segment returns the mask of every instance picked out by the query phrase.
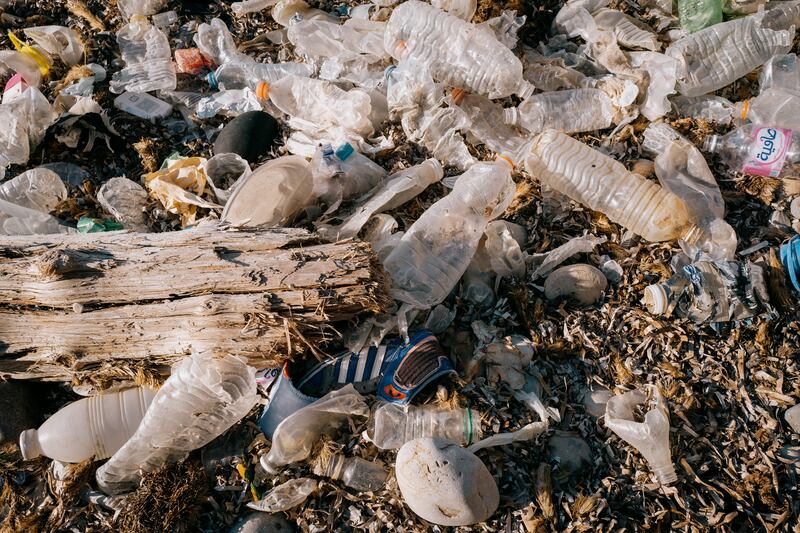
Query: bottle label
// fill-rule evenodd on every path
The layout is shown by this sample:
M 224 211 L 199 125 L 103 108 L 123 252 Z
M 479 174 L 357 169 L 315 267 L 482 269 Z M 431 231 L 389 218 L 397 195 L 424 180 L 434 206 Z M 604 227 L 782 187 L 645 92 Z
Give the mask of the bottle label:
M 743 173 L 772 177 L 778 177 L 784 164 L 792 139 L 793 134 L 792 130 L 772 127 L 756 127 L 754 130 L 752 147 L 749 155 L 742 168 Z

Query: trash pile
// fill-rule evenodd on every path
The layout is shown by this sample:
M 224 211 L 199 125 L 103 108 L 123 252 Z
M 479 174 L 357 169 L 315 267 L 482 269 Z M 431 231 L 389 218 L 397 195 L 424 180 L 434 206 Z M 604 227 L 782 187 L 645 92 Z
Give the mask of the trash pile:
M 638 529 L 796 530 L 800 452 L 800 374 L 796 304 L 800 291 L 800 72 L 796 53 L 800 0 L 491 2 L 484 0 L 244 1 L 90 0 L 3 1 L 2 12 L 0 176 L 0 478 L 0 530 L 234 531 L 542 531 Z

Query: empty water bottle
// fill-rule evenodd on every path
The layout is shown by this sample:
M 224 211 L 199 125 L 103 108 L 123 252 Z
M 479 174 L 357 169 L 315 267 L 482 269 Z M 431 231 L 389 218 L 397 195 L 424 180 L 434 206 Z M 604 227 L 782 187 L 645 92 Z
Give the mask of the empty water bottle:
M 780 88 L 768 88 L 753 98 L 739 102 L 734 105 L 734 116 L 741 122 L 750 122 L 754 124 L 768 125 L 788 130 L 800 131 L 800 95 Z
M 465 447 L 481 439 L 480 413 L 472 409 L 459 408 L 453 409 L 431 405 L 416 406 L 412 404 L 405 409 L 401 406 L 387 403 L 380 405 L 375 412 L 373 426 L 368 431 L 369 437 L 379 449 L 397 449 L 410 440 L 423 437 L 444 437 Z
M 380 183 L 387 175 L 385 170 L 367 157 L 355 151 L 352 145 L 348 143 L 343 143 L 334 150 L 329 144 L 321 147 L 315 157 L 317 164 L 325 167 L 315 174 L 314 196 L 325 202 L 329 207 L 329 211 L 336 210 L 342 201 L 354 196 L 368 192 Z
M 177 85 L 177 78 L 167 37 L 161 30 L 144 20 L 138 20 L 129 23 L 122 27 L 117 34 L 117 40 L 122 58 L 127 63 L 123 69 L 113 74 L 110 86 L 111 91 L 115 93 L 121 93 L 125 91 L 145 93 L 149 91 L 162 90 L 170 91 L 175 89 Z
M 691 33 L 695 32 L 708 27 L 722 22 L 723 6 L 722 0 L 678 0 L 678 11 L 681 27 Z
M 238 51 L 237 47 L 232 35 L 223 21 L 218 18 L 213 18 L 210 23 L 203 23 L 198 26 L 197 31 L 194 37 L 194 41 L 201 52 L 216 65 L 222 65 L 228 63 L 254 62 L 254 60 L 249 56 Z
M 145 16 L 153 15 L 157 13 L 167 4 L 167 0 L 118 0 L 117 5 L 120 12 L 126 20 L 129 20 L 136 15 Z
M 486 28 L 481 28 L 423 2 L 410 0 L 395 8 L 387 24 L 384 42 L 386 50 L 397 60 L 414 60 L 426 66 L 437 81 L 494 98 L 501 98 L 516 94 L 525 98 L 533 92 L 533 86 L 522 78 L 522 63 L 510 50 L 497 40 L 492 31 Z
M 613 121 L 614 109 L 612 101 L 604 92 L 598 89 L 572 89 L 538 94 L 528 98 L 515 108 L 508 108 L 505 112 L 505 123 L 518 125 L 533 133 L 539 133 L 547 129 L 552 129 L 568 133 L 592 131 L 609 127 Z
M 679 61 L 677 88 L 680 93 L 687 96 L 697 96 L 711 92 L 730 84 L 764 63 L 776 54 L 788 52 L 793 40 L 794 30 L 772 30 L 762 25 L 764 14 L 760 13 L 714 25 L 682 38 L 670 45 L 665 53 Z
M 359 457 L 346 457 L 342 455 L 322 456 L 314 468 L 315 475 L 342 481 L 345 485 L 356 490 L 367 492 L 381 490 L 385 485 L 388 475 L 387 471 L 379 464 L 365 460 Z
M 312 8 L 308 3 L 303 0 L 279 0 L 272 9 L 272 17 L 280 26 L 289 27 L 293 21 L 302 20 L 324 20 L 332 22 L 338 22 L 338 18 L 334 15 L 316 8 Z
M 515 166 L 522 160 L 530 142 L 529 136 L 525 135 L 517 127 L 504 123 L 506 110 L 500 105 L 481 95 L 470 94 L 463 96 L 463 91 L 453 90 L 453 100 L 463 109 L 470 120 L 468 127 L 469 131 L 476 139 L 501 156 L 510 159 Z
M 766 3 L 766 9 L 763 22 L 763 27 L 777 30 L 787 30 L 794 25 L 796 29 L 800 23 L 800 0 L 790 0 L 788 1 L 775 1 Z
M 756 315 L 769 305 L 769 297 L 766 289 L 763 270 L 755 264 L 730 261 L 699 261 L 686 266 L 666 282 L 646 287 L 642 302 L 652 314 L 659 315 L 672 314 L 690 319 L 698 323 L 716 323 L 745 320 Z
M 98 460 L 107 458 L 115 454 L 136 431 L 157 391 L 149 388 L 132 388 L 123 391 L 97 395 L 71 403 L 53 415 L 39 428 L 26 430 L 20 436 L 20 449 L 24 459 L 29 460 L 43 455 L 52 459 L 69 463 L 78 463 L 91 458 Z
M 793 53 L 789 54 L 781 54 L 773 56 L 770 61 L 763 65 L 759 78 L 759 85 L 761 93 L 770 88 L 783 90 L 795 94 L 800 94 L 800 65 L 796 54 Z
M 777 127 L 749 124 L 734 130 L 723 136 L 712 135 L 707 138 L 704 145 L 704 151 L 719 154 L 723 162 L 734 171 L 777 178 L 796 177 L 798 173 L 795 167 L 800 161 L 800 136 L 791 130 Z
M 484 162 L 475 164 L 457 180 L 452 192 L 431 206 L 408 230 L 392 253 L 388 256 L 384 265 L 392 280 L 394 297 L 414 307 L 426 309 L 442 302 L 456 285 L 470 263 L 488 223 L 503 214 L 513 199 L 516 189 L 511 177 L 511 165 L 501 159 L 497 162 Z
M 541 183 L 570 198 L 606 215 L 613 221 L 652 242 L 668 241 L 679 237 L 696 243 L 703 231 L 694 224 L 684 203 L 680 198 L 657 184 L 627 170 L 621 163 L 562 133 L 548 130 L 536 137 L 525 163 L 527 171 L 539 177 Z
M 226 90 L 249 88 L 266 98 L 269 93 L 269 85 L 289 75 L 294 75 L 307 77 L 311 75 L 311 70 L 308 65 L 294 62 L 278 63 L 234 62 L 229 62 L 223 64 L 207 75 L 207 79 L 212 88 Z

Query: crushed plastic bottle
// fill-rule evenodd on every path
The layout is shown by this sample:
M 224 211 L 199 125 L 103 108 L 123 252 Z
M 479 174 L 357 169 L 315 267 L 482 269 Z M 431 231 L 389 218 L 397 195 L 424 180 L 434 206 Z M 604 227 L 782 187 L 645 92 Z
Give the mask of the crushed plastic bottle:
M 486 147 L 511 161 L 513 165 L 519 164 L 528 150 L 530 138 L 518 128 L 505 122 L 505 108 L 483 96 L 471 94 L 465 95 L 461 92 L 453 90 L 453 99 L 465 112 L 469 120 L 468 131 L 473 136 L 476 143 L 483 143 Z
M 714 25 L 682 38 L 672 44 L 666 49 L 665 54 L 678 60 L 679 64 L 677 88 L 680 93 L 686 96 L 699 96 L 719 89 L 732 83 L 769 60 L 774 55 L 788 52 L 793 40 L 794 30 L 775 30 L 767 28 L 763 23 L 765 13 L 760 13 Z
M 231 3 L 231 11 L 238 17 L 243 16 L 247 14 L 261 11 L 276 4 L 278 0 L 244 0 L 242 1 Z
M 458 282 L 472 259 L 488 223 L 502 214 L 510 204 L 517 189 L 511 179 L 511 165 L 501 160 L 497 162 L 483 162 L 474 165 L 456 181 L 453 191 L 428 209 L 407 231 L 396 248 L 387 258 L 384 266 L 391 277 L 393 285 L 392 292 L 397 299 L 415 308 L 427 309 L 443 301 Z
M 504 117 L 507 124 L 518 125 L 533 133 L 540 133 L 548 128 L 568 133 L 591 131 L 607 128 L 612 124 L 614 109 L 611 99 L 600 89 L 572 89 L 536 94 L 526 99 L 518 107 L 506 109 Z
M 346 457 L 338 454 L 328 456 L 322 455 L 314 467 L 314 474 L 320 476 L 342 481 L 346 486 L 362 492 L 372 492 L 380 490 L 385 486 L 388 474 L 384 467 L 376 463 L 357 457 Z
M 246 54 L 239 52 L 233 37 L 224 22 L 218 18 L 213 18 L 210 23 L 203 23 L 198 26 L 194 39 L 195 43 L 204 56 L 212 61 L 214 65 L 222 65 L 228 63 L 240 63 L 255 62 L 252 58 Z
M 343 388 L 329 393 L 313 403 L 296 411 L 283 420 L 276 428 L 272 437 L 272 445 L 268 453 L 260 457 L 260 464 L 270 474 L 277 474 L 283 466 L 306 459 L 310 454 L 313 448 L 323 436 L 330 436 L 336 433 L 341 425 L 351 416 L 367 417 L 369 413 L 365 400 L 350 384 Z
M 605 425 L 642 454 L 662 485 L 668 485 L 678 480 L 672 460 L 669 444 L 669 414 L 663 398 L 657 387 L 652 385 L 644 385 L 643 390 L 639 389 L 611 397 L 606 405 Z M 638 422 L 634 410 L 640 405 L 646 405 L 648 409 L 642 422 Z
M 212 88 L 225 90 L 249 88 L 265 97 L 269 94 L 269 85 L 287 76 L 292 75 L 304 77 L 310 76 L 311 71 L 308 65 L 294 62 L 278 63 L 235 62 L 233 63 L 224 63 L 214 71 L 208 74 L 207 79 Z
M 800 162 L 800 135 L 788 129 L 764 125 L 748 124 L 722 136 L 712 135 L 707 138 L 703 147 L 704 151 L 718 154 L 723 162 L 734 171 L 776 178 L 796 177 L 798 173 L 794 166 Z
M 24 172 L 0 185 L 0 199 L 29 209 L 33 209 L 43 213 L 49 213 L 61 202 L 67 198 L 67 189 L 59 175 L 53 171 L 39 167 Z
M 131 20 L 135 15 L 148 16 L 156 14 L 167 4 L 167 0 L 118 0 L 117 5 L 120 12 L 126 20 Z
M 43 455 L 52 459 L 68 463 L 78 463 L 91 458 L 98 460 L 105 459 L 115 454 L 136 431 L 157 391 L 149 388 L 132 388 L 123 391 L 97 395 L 71 403 L 47 419 L 45 423 L 37 429 L 26 430 L 20 436 L 20 450 L 25 460 L 30 460 Z
M 137 431 L 96 473 L 98 485 L 107 494 L 119 494 L 137 486 L 143 472 L 150 472 L 167 463 L 182 459 L 191 451 L 206 445 L 240 420 L 255 406 L 258 396 L 254 369 L 234 356 L 215 357 L 209 353 L 192 355 L 173 365 L 170 376 L 158 391 Z
M 451 409 L 430 405 L 417 406 L 411 405 L 405 409 L 401 406 L 386 403 L 379 406 L 374 413 L 374 422 L 372 428 L 368 430 L 369 439 L 379 448 L 385 450 L 398 449 L 411 440 L 424 437 L 439 437 L 448 439 L 461 445 L 467 446 L 481 439 L 480 415 L 476 410 L 460 408 Z
M 411 60 L 424 64 L 435 79 L 450 86 L 485 95 L 491 98 L 501 98 L 516 94 L 523 98 L 532 94 L 533 86 L 522 78 L 522 65 L 513 52 L 500 43 L 490 30 L 475 26 L 428 4 L 415 0 L 409 0 L 395 8 L 387 24 L 384 43 L 386 50 L 398 61 Z M 454 47 L 453 43 L 464 43 Z
M 761 93 L 769 89 L 779 89 L 795 95 L 800 95 L 800 65 L 796 54 L 793 53 L 789 54 L 779 54 L 772 57 L 771 60 L 764 64 L 759 75 L 759 86 Z
M 272 18 L 279 24 L 284 27 L 289 27 L 293 21 L 302 20 L 323 20 L 333 22 L 338 22 L 338 18 L 334 15 L 325 11 L 316 8 L 312 8 L 308 3 L 303 0 L 280 0 L 272 7 Z
M 36 87 L 26 87 L 19 97 L 8 103 L 0 104 L 0 120 L 4 126 L 0 138 L 0 180 L 4 176 L 5 170 L 10 164 L 23 164 L 28 162 L 31 152 L 43 138 L 46 131 L 56 120 L 58 116 L 45 96 Z
M 420 194 L 429 186 L 441 180 L 443 176 L 443 169 L 441 163 L 435 159 L 428 159 L 422 163 L 393 174 L 379 184 L 376 188 L 369 192 L 364 202 L 355 209 L 353 213 L 346 217 L 340 225 L 320 225 L 317 230 L 328 240 L 337 240 L 355 237 L 373 215 L 399 207 Z
M 318 487 L 318 481 L 310 478 L 295 478 L 287 481 L 270 490 L 263 498 L 255 502 L 250 502 L 246 505 L 252 509 L 265 512 L 274 513 L 280 513 L 291 509 L 303 503 Z M 273 529 L 279 531 L 283 528 L 279 525 Z M 270 527 L 267 531 L 274 528 Z
M 759 125 L 768 125 L 788 130 L 800 131 L 800 94 L 794 93 L 781 88 L 771 87 L 764 90 L 758 95 L 750 99 L 738 102 L 733 107 L 733 114 L 736 118 L 738 123 L 743 124 L 748 122 Z
M 666 282 L 646 287 L 642 301 L 650 313 L 657 315 L 672 314 L 690 319 L 698 323 L 716 324 L 725 322 L 746 320 L 758 314 L 769 307 L 769 296 L 766 290 L 763 269 L 758 265 L 733 261 L 699 261 L 686 266 Z
M 677 6 L 681 27 L 691 33 L 695 32 L 722 22 L 723 16 L 723 0 L 679 0 Z
M 136 231 L 145 232 L 149 229 L 146 220 L 145 208 L 148 200 L 148 194 L 142 186 L 124 177 L 115 177 L 103 184 L 97 195 L 98 203 L 126 228 Z
M 349 143 L 343 143 L 334 150 L 329 144 L 321 146 L 313 160 L 315 182 L 313 195 L 328 205 L 328 212 L 332 212 L 338 208 L 342 201 L 357 195 L 363 194 L 371 190 L 387 177 L 386 171 L 367 157 L 355 151 L 354 147 Z
M 142 93 L 158 90 L 173 91 L 177 86 L 177 79 L 168 38 L 161 30 L 144 20 L 137 20 L 124 25 L 117 33 L 117 40 L 122 58 L 126 65 L 123 69 L 113 74 L 110 84 L 111 91 L 118 94 L 125 91 Z

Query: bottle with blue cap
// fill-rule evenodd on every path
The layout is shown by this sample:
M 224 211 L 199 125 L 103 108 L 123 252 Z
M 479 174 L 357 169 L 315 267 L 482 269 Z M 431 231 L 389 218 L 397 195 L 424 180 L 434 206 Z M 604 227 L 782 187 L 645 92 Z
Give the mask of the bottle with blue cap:
M 216 90 L 223 90 L 242 89 L 248 87 L 256 92 L 265 99 L 268 95 L 268 85 L 290 75 L 294 75 L 307 77 L 311 75 L 311 70 L 308 65 L 296 62 L 276 63 L 241 62 L 223 63 L 214 71 L 209 73 L 206 78 L 210 86 Z
M 334 148 L 329 143 L 319 147 L 312 161 L 312 166 L 314 170 L 314 196 L 326 204 L 329 212 L 337 209 L 341 202 L 355 196 L 361 195 L 371 190 L 387 177 L 386 171 L 367 157 L 357 152 L 351 143 L 344 142 Z

